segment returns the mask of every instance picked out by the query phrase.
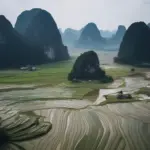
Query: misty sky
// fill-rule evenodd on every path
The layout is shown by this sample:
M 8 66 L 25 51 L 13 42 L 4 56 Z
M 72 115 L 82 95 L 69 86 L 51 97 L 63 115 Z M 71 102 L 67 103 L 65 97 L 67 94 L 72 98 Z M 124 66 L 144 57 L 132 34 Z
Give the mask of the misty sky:
M 150 0 L 0 0 L 0 14 L 2 14 L 6 16 L 12 23 L 14 25 L 17 17 L 22 11 L 37 7 L 45 9 L 51 13 L 57 24 L 59 28 L 65 29 L 66 28 L 70 27 L 75 29 L 79 29 L 84 26 L 89 22 L 95 22 L 100 29 L 105 29 L 112 30 L 116 29 L 119 24 L 124 24 L 127 28 L 132 22 L 139 21 L 145 21 L 146 23 L 150 22 Z

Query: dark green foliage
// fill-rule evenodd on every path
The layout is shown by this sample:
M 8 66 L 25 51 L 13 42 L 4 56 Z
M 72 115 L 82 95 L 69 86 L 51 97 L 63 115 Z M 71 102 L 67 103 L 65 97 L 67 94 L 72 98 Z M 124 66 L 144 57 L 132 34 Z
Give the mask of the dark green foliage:
M 118 57 L 116 58 L 115 59 L 116 62 L 119 62 L 131 64 L 146 63 L 144 62 L 149 63 L 150 61 L 150 28 L 143 22 L 137 22 L 135 23 L 134 23 L 129 27 L 124 36 L 119 50 Z
M 99 66 L 100 64 L 99 65 L 99 60 L 97 54 L 93 51 L 87 51 L 89 52 L 85 52 L 79 56 L 75 62 L 75 63 L 71 72 L 68 76 L 68 80 L 72 81 L 77 80 L 101 80 L 106 78 L 105 71 L 100 68 Z
M 100 81 L 103 83 L 108 83 L 113 82 L 113 78 L 110 76 L 106 76 Z
M 23 37 L 18 33 L 14 30 L 11 24 L 5 17 L 1 15 L 0 18 L 0 68 L 15 67 L 19 67 L 23 65 L 34 64 L 39 64 L 44 63 L 48 61 L 48 59 L 44 52 L 40 47 L 36 46 Z
M 63 45 L 60 33 L 58 27 L 57 29 L 57 25 L 54 20 L 50 13 L 47 12 L 47 11 L 37 8 L 31 10 L 22 12 L 18 17 L 15 25 L 15 29 L 22 35 L 32 42 L 33 43 L 42 47 L 45 51 L 49 50 L 49 48 L 52 48 L 54 52 L 55 57 L 55 61 L 60 60 L 64 60 L 69 58 L 67 47 Z

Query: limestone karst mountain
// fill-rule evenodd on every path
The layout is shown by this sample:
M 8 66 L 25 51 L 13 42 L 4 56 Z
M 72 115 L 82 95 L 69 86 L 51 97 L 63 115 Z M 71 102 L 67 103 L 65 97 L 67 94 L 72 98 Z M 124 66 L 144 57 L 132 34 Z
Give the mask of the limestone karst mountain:
M 113 34 L 112 37 L 106 39 L 106 44 L 104 48 L 107 50 L 119 50 L 120 44 L 126 31 L 126 30 L 125 26 L 121 25 L 119 25 L 117 30 L 116 33 Z
M 100 32 L 95 23 L 88 23 L 83 29 L 83 31 L 82 31 L 80 36 L 77 42 L 76 43 L 76 47 L 83 48 L 89 48 L 87 49 L 91 48 L 98 49 L 102 47 L 103 47 L 103 46 L 105 43 L 105 39 L 101 36 Z
M 76 30 L 71 28 L 67 28 L 62 35 L 62 37 L 64 44 L 66 44 L 68 46 L 74 46 L 75 42 L 78 40 L 83 29 L 79 30 Z
M 61 30 L 60 32 L 62 36 L 63 43 L 68 46 L 73 47 L 74 47 L 74 46 L 76 42 L 79 38 L 84 28 L 84 27 L 79 30 L 76 30 L 71 28 L 67 28 L 64 32 L 63 34 Z M 104 38 L 108 38 L 112 37 L 113 33 L 114 35 L 116 31 L 101 30 L 100 29 L 101 36 Z
M 117 33 L 112 36 L 112 40 L 117 43 L 120 43 L 121 42 L 124 35 L 126 31 L 126 30 L 125 26 L 121 25 L 119 25 L 117 31 L 115 32 Z
M 109 82 L 114 80 L 111 77 L 107 77 L 104 70 L 103 71 L 100 67 L 99 59 L 97 53 L 93 51 L 87 51 L 89 52 L 85 52 L 79 56 L 76 60 L 72 69 L 71 73 L 69 73 L 68 78 L 68 80 L 74 81 L 75 80 L 100 80 L 106 82 L 104 81 L 108 82 L 107 81 Z
M 32 43 L 27 40 L 27 39 L 23 37 L 18 33 L 14 29 L 11 24 L 5 17 L 6 16 L 1 15 L 0 18 L 0 68 L 13 67 L 18 67 L 22 65 L 35 64 L 40 64 L 48 61 L 48 59 L 47 57 L 41 48 L 36 46 Z
M 135 22 L 128 28 L 125 34 L 121 43 L 118 55 L 118 57 L 114 59 L 116 60 L 114 61 L 127 63 L 131 64 L 148 63 L 150 62 L 150 28 L 143 22 Z
M 39 8 L 33 8 L 35 9 L 30 9 L 32 10 L 22 12 L 18 17 L 15 25 L 15 29 L 22 35 L 32 42 L 33 43 L 42 47 L 47 53 L 50 58 L 56 61 L 60 60 L 64 60 L 69 58 L 67 47 L 63 45 L 62 39 L 58 28 L 56 23 L 51 15 L 51 14 L 46 11 Z

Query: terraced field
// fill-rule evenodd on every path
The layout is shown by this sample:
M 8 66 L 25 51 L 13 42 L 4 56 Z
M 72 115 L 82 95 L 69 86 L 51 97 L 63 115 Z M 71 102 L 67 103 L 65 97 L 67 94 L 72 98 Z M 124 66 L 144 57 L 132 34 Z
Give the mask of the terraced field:
M 20 99 L 20 101 L 10 98 L 17 92 L 17 96 L 22 94 L 31 96 L 28 94 L 33 90 L 29 90 L 26 94 L 16 91 L 13 92 L 9 91 L 1 93 L 0 98 L 1 127 L 5 129 L 10 139 L 5 143 L 5 146 L 1 148 L 5 150 L 11 149 L 14 150 L 23 150 L 21 149 L 30 150 L 77 150 L 139 150 L 149 150 L 150 145 L 149 141 L 150 137 L 150 102 L 146 100 L 135 102 L 123 103 L 108 104 L 101 106 L 102 101 L 103 102 L 107 100 L 102 96 L 110 94 L 115 94 L 117 91 L 122 90 L 128 93 L 149 85 L 148 81 L 144 83 L 144 79 L 138 78 L 126 78 L 126 87 L 119 88 L 120 84 L 118 80 L 109 87 L 117 87 L 112 89 L 106 89 L 100 90 L 100 94 L 96 101 L 94 102 L 85 99 L 81 100 L 65 100 L 61 99 L 57 100 L 29 100 L 27 101 Z M 4 93 L 7 94 L 7 99 L 3 97 Z M 143 84 L 134 84 L 138 81 Z M 39 95 L 40 91 L 36 90 Z M 41 94 L 43 94 L 44 88 L 43 90 Z M 35 90 L 33 93 L 35 94 Z
M 149 79 L 142 76 L 127 76 L 127 71 L 124 69 L 117 70 L 112 68 L 107 70 L 107 73 L 117 78 L 113 84 L 104 85 L 99 83 L 89 83 L 71 84 L 64 80 L 66 70 L 60 70 L 57 83 L 54 83 L 53 79 L 49 79 L 48 76 L 56 75 L 57 70 L 56 68 L 51 72 L 44 69 L 41 71 L 29 74 L 18 75 L 18 72 L 3 72 L 0 76 L 3 76 L 4 80 L 0 79 L 1 86 L 0 87 L 0 150 L 150 150 L 150 105 L 148 89 L 150 89 L 150 83 Z M 125 93 L 131 93 L 134 99 L 116 100 L 116 93 L 121 90 Z M 112 97 L 110 98 L 106 99 L 105 95 Z M 41 76 L 41 82 L 37 82 L 40 78 Z M 10 78 L 7 74 L 11 74 Z M 48 81 L 52 81 L 50 85 Z M 34 81 L 31 83 L 28 81 Z

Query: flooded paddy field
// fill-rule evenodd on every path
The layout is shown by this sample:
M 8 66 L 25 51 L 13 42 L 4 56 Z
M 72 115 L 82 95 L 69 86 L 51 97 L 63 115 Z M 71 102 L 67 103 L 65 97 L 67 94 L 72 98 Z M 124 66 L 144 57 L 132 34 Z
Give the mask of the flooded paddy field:
M 149 150 L 150 146 L 149 140 L 150 138 L 150 109 L 149 92 L 150 88 L 149 71 L 148 69 L 141 69 L 137 68 L 135 73 L 131 75 L 130 71 L 131 67 L 113 64 L 112 60 L 115 53 L 99 52 L 100 62 L 108 75 L 114 76 L 114 82 L 109 84 L 105 84 L 94 82 L 71 83 L 67 81 L 67 75 L 71 68 L 74 60 L 71 61 L 41 66 L 39 68 L 36 72 L 24 72 L 16 70 L 6 71 L 1 71 L 0 78 L 0 126 L 4 128 L 7 134 L 5 143 L 2 148 L 2 150 L 80 150 Z M 117 100 L 116 95 L 118 91 L 122 91 L 125 93 L 132 94 L 133 98 L 125 100 Z M 110 99 L 106 99 L 106 96 L 110 96 Z M 142 75 L 138 73 L 142 71 Z

